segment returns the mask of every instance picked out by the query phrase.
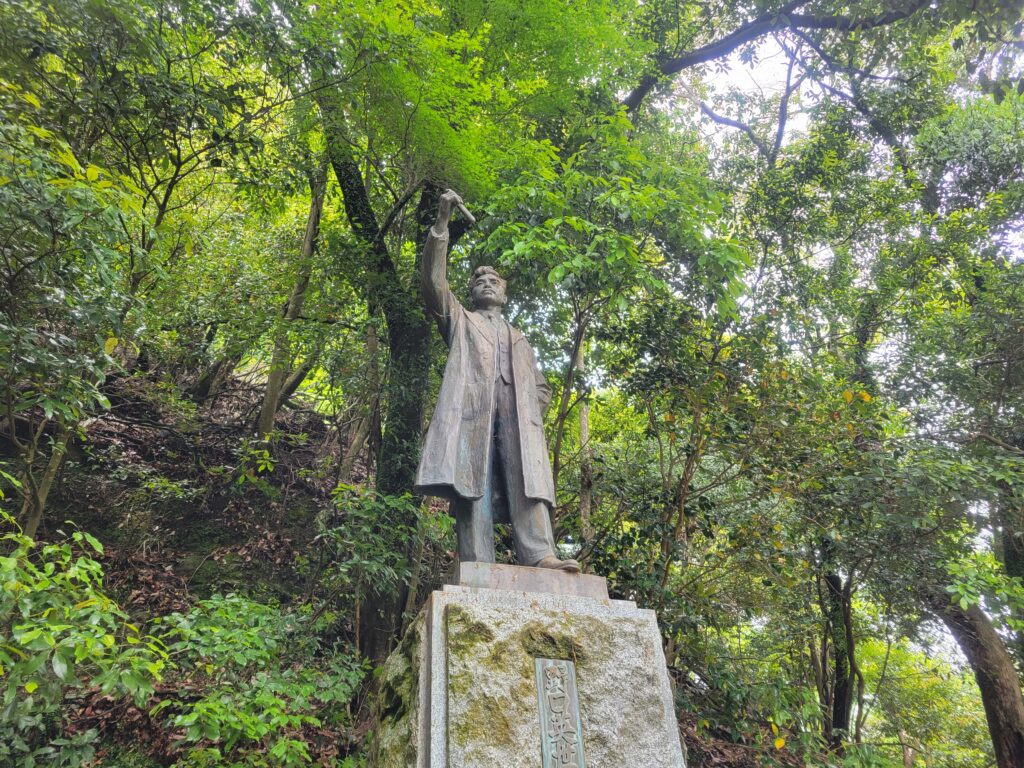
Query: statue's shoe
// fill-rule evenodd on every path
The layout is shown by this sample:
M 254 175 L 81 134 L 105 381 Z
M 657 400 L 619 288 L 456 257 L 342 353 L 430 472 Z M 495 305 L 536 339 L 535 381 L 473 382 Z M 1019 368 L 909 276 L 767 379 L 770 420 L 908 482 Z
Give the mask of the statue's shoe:
M 549 555 L 536 562 L 533 567 L 559 570 L 570 573 L 579 573 L 581 569 L 580 565 L 575 559 L 559 560 L 556 556 Z

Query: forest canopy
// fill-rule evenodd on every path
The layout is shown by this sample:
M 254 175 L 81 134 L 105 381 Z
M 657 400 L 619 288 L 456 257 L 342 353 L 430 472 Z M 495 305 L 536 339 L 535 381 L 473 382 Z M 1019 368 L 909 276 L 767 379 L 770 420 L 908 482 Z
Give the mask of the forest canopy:
M 607 579 L 612 594 L 657 611 L 689 765 L 1016 768 L 1024 764 L 1024 19 L 1020 0 L 723 1 L 511 0 L 5 0 L 0 9 L 0 764 L 18 766 L 362 766 L 372 759 L 376 669 L 454 564 L 454 528 L 444 503 L 413 495 L 414 474 L 447 352 L 419 297 L 419 259 L 442 192 L 456 189 L 478 222 L 451 222 L 450 281 L 459 299 L 474 267 L 493 264 L 508 281 L 510 319 L 527 334 L 554 395 L 544 420 L 558 497 L 551 515 L 560 552 Z M 512 559 L 509 531 L 498 528 L 499 559 Z

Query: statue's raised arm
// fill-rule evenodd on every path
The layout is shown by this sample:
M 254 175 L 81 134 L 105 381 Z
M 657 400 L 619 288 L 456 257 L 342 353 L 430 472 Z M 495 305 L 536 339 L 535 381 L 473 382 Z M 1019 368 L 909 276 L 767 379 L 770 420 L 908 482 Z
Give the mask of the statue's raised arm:
M 451 190 L 446 190 L 440 197 L 437 217 L 428 234 L 423 255 L 421 269 L 421 291 L 425 306 L 441 327 L 442 333 L 447 340 L 449 336 L 448 327 L 451 315 L 458 303 L 457 299 L 450 290 L 447 278 L 447 255 L 449 240 L 449 232 L 448 225 L 454 209 L 464 207 L 458 194 Z

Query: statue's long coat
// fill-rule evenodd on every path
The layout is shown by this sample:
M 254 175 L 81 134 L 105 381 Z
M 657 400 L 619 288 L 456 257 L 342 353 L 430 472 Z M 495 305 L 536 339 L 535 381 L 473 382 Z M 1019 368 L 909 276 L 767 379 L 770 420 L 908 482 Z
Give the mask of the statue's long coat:
M 498 348 L 497 334 L 489 319 L 479 313 L 466 310 L 449 289 L 446 276 L 447 233 L 439 234 L 432 229 L 428 236 L 422 261 L 421 284 L 424 301 L 449 347 L 449 354 L 436 407 L 428 428 L 414 486 L 418 493 L 449 498 L 478 499 L 484 494 L 485 473 L 492 456 L 492 440 Z M 554 487 L 542 421 L 542 410 L 551 399 L 550 389 L 537 367 L 534 351 L 521 333 L 503 321 L 511 333 L 511 365 L 515 388 L 517 421 L 526 497 L 554 505 Z

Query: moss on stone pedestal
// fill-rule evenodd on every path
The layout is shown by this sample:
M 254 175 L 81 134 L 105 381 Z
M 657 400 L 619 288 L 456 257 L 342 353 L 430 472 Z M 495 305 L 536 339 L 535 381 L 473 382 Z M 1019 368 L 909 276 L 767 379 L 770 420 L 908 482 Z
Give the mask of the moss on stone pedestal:
M 582 643 L 577 640 L 573 635 L 552 629 L 549 625 L 538 621 L 534 621 L 526 624 L 519 633 L 519 640 L 524 651 L 530 658 L 542 658 L 571 660 L 578 665 L 584 663 L 588 655 Z
M 377 705 L 377 729 L 373 741 L 371 764 L 383 768 L 410 768 L 416 764 L 416 703 L 419 681 L 420 651 L 422 641 L 423 619 L 422 614 L 406 633 L 398 647 L 388 658 L 381 669 Z
M 464 747 L 471 744 L 485 744 L 492 746 L 514 745 L 514 734 L 507 713 L 511 700 L 501 701 L 486 695 L 480 695 L 472 699 L 465 717 L 451 723 L 450 737 L 455 744 Z
M 494 638 L 492 630 L 481 621 L 471 619 L 465 611 L 457 606 L 450 606 L 446 612 L 449 653 L 462 654 L 480 644 L 489 644 Z

